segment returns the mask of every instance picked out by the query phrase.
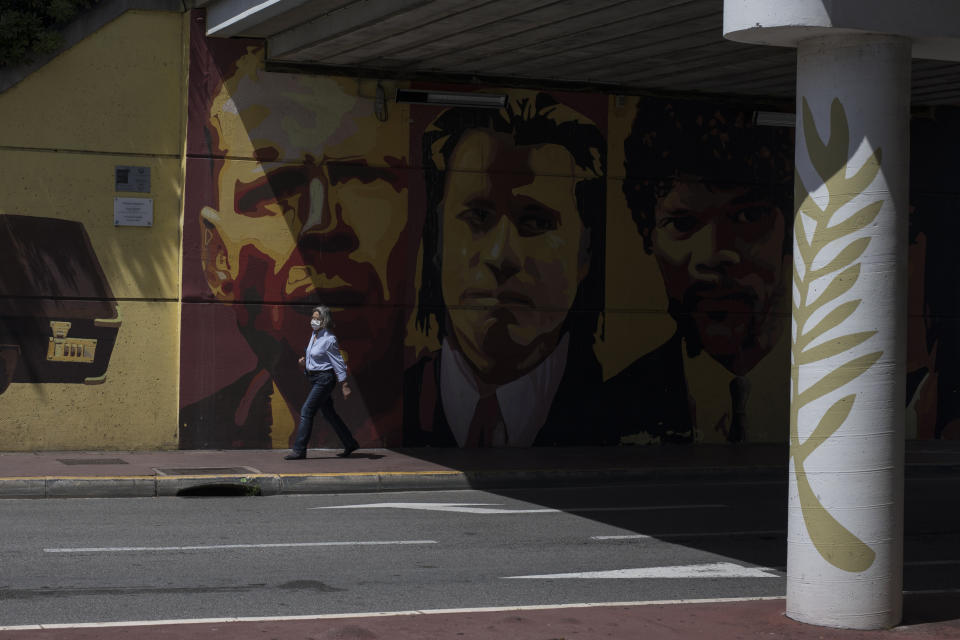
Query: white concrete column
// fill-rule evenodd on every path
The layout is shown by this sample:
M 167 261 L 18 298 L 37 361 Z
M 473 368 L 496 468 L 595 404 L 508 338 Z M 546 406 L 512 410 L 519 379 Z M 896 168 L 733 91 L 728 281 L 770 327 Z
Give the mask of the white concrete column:
M 903 471 L 906 319 L 906 271 L 911 41 L 904 37 L 841 32 L 798 41 L 796 160 L 790 468 L 786 614 L 796 620 L 833 627 L 877 629 L 894 626 L 901 620 L 902 582 Z

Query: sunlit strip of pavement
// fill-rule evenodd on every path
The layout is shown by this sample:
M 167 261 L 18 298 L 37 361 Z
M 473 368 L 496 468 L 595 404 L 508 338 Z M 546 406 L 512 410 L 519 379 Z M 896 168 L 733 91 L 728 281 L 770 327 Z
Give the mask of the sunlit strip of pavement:
M 436 540 L 388 540 L 386 541 L 334 541 L 287 543 L 237 544 L 152 547 L 97 547 L 75 548 L 44 548 L 43 551 L 47 553 L 86 553 L 109 552 L 152 552 L 185 551 L 227 550 L 234 549 L 259 549 L 303 547 L 375 546 L 398 545 L 420 545 L 437 544 Z
M 726 537 L 731 536 L 742 537 L 764 535 L 782 535 L 786 534 L 786 529 L 780 529 L 776 530 L 754 530 L 732 531 L 710 532 L 678 532 L 651 534 L 598 535 L 596 536 L 591 536 L 591 540 L 604 541 L 637 540 L 674 538 Z

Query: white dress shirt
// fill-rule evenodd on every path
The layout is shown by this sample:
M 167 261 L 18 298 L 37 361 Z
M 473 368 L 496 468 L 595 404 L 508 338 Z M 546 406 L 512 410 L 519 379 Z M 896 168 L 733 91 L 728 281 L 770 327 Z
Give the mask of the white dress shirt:
M 789 383 L 790 343 L 789 336 L 784 335 L 767 355 L 749 372 L 744 376 L 749 393 L 746 398 L 746 422 L 744 436 L 745 442 L 787 442 L 789 431 Z M 730 428 L 733 412 L 730 383 L 735 376 L 704 351 L 692 358 L 688 356 L 685 340 L 683 346 L 683 365 L 687 386 L 689 405 L 697 442 L 714 443 L 726 442 Z
M 322 329 L 312 333 L 311 337 L 306 350 L 305 362 L 306 370 L 310 372 L 333 370 L 340 382 L 344 381 L 347 376 L 347 370 L 335 336 L 326 329 Z
M 526 447 L 532 444 L 546 420 L 564 373 L 568 354 L 569 335 L 565 334 L 554 351 L 535 368 L 523 376 L 496 388 L 496 392 L 501 417 L 493 433 L 493 446 L 505 446 Z M 441 351 L 441 370 L 440 395 L 445 416 L 458 445 L 463 447 L 467 440 L 471 423 L 480 395 L 473 372 L 464 356 L 444 341 Z

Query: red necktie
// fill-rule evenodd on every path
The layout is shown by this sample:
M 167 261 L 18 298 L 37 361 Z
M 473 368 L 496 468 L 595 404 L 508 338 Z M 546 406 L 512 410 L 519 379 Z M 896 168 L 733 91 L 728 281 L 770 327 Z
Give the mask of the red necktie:
M 493 434 L 499 420 L 499 409 L 496 394 L 494 393 L 480 398 L 476 406 L 470 426 L 465 447 L 487 447 L 492 446 Z

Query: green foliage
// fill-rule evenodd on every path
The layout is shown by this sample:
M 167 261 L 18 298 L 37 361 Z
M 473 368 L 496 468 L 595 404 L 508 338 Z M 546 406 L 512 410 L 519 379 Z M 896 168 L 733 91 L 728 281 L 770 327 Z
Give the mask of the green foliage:
M 96 4 L 100 0 L 0 0 L 0 68 L 30 62 L 38 56 L 56 51 L 62 44 L 60 29 L 71 21 L 81 12 Z

